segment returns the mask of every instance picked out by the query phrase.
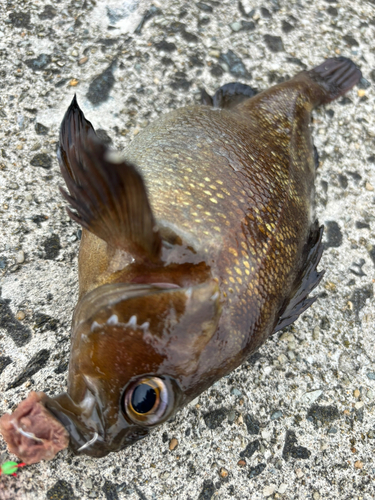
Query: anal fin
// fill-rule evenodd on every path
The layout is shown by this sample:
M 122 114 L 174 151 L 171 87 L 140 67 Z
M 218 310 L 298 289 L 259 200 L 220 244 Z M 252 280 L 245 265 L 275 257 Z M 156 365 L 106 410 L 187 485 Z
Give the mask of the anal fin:
M 201 91 L 201 104 L 223 109 L 231 109 L 233 108 L 242 102 L 252 97 L 257 94 L 257 91 L 248 85 L 236 82 L 232 82 L 224 85 L 219 88 L 212 97 L 204 90 Z
M 107 148 L 98 138 L 90 122 L 85 117 L 74 98 L 65 115 L 61 125 L 59 150 L 58 155 L 61 171 L 70 194 L 60 187 L 63 195 L 75 212 L 67 207 L 68 213 L 72 219 L 113 247 L 124 250 L 134 255 L 153 260 L 158 257 L 161 246 L 161 238 L 151 208 L 142 176 L 135 166 Z
M 324 228 L 324 226 L 319 226 L 316 220 L 312 226 L 309 238 L 304 249 L 305 260 L 300 272 L 295 281 L 290 297 L 282 307 L 278 321 L 273 332 L 274 333 L 293 323 L 303 312 L 315 302 L 316 297 L 309 297 L 310 293 L 319 283 L 323 276 L 325 271 L 317 272 L 317 266 L 320 260 L 323 250 L 323 246 L 321 242 Z

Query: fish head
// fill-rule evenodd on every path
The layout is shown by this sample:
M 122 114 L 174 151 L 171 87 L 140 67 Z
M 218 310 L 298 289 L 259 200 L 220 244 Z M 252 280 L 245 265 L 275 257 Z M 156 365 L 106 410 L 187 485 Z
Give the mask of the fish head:
M 202 392 L 201 380 L 197 373 L 202 362 L 201 355 L 206 349 L 216 332 L 221 312 L 218 281 L 210 280 L 205 283 L 184 288 L 127 284 L 108 284 L 100 286 L 82 298 L 78 304 L 73 319 L 71 358 L 69 369 L 68 392 L 49 399 L 45 406 L 64 424 L 70 435 L 70 445 L 75 452 L 96 456 L 103 456 L 110 452 L 119 450 L 146 436 L 150 430 L 172 417 L 178 409 Z

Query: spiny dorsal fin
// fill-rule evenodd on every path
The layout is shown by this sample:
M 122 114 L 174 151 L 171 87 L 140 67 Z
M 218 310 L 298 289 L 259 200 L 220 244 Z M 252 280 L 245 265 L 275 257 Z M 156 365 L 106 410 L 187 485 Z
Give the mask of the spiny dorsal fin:
M 289 299 L 282 309 L 280 316 L 273 332 L 274 333 L 291 324 L 309 307 L 314 303 L 317 297 L 308 297 L 312 290 L 318 285 L 324 274 L 324 271 L 318 272 L 317 267 L 323 251 L 323 246 L 321 242 L 324 226 L 319 226 L 316 220 L 311 229 L 309 239 L 305 246 L 305 259 L 301 271 L 296 280 Z
M 59 150 L 58 155 L 61 171 L 70 194 L 60 188 L 63 195 L 76 213 L 67 208 L 68 213 L 72 219 L 113 247 L 120 248 L 135 255 L 155 259 L 160 252 L 161 240 L 149 202 L 143 178 L 134 165 L 122 158 L 118 159 L 98 138 L 90 122 L 86 120 L 74 96 L 74 98 L 65 115 L 61 125 Z

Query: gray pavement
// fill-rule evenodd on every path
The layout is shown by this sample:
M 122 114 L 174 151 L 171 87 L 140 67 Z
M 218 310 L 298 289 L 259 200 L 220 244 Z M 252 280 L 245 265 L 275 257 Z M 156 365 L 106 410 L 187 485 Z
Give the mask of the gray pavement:
M 66 389 L 70 321 L 77 297 L 77 258 L 80 230 L 67 216 L 58 188 L 62 181 L 55 153 L 60 121 L 75 91 L 86 115 L 118 149 L 124 147 L 142 128 L 166 111 L 197 101 L 201 86 L 211 93 L 220 85 L 237 80 L 261 90 L 335 54 L 352 58 L 361 68 L 364 78 L 346 97 L 315 112 L 312 128 L 320 162 L 316 185 L 317 216 L 326 226 L 326 248 L 320 267 L 327 271 L 317 291 L 319 299 L 296 323 L 267 342 L 249 361 L 220 381 L 146 439 L 121 452 L 97 460 L 63 451 L 54 460 L 22 468 L 17 477 L 0 476 L 0 499 L 140 499 L 185 500 L 232 499 L 321 499 L 366 500 L 375 499 L 375 112 L 375 0 L 351 1 L 247 1 L 155 2 L 73 0 L 3 1 L 0 13 L 0 373 L 0 413 L 12 410 L 32 390 L 42 390 L 52 396 Z M 0 464 L 11 458 L 0 438 Z M 146 21 L 135 31 L 146 13 Z

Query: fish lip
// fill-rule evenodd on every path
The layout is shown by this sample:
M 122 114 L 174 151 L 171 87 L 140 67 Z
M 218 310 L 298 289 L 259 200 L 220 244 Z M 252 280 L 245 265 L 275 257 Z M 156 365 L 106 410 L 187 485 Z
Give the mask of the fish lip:
M 63 393 L 55 397 L 47 397 L 45 404 L 46 408 L 62 423 L 68 432 L 70 439 L 69 446 L 76 452 L 83 448 L 92 438 L 94 434 L 97 434 L 95 441 L 99 439 L 103 441 L 102 433 L 100 429 L 96 429 L 96 430 L 88 428 L 84 423 L 77 415 L 74 411 L 75 407 L 79 411 L 79 407 L 75 404 L 67 393 Z
M 46 397 L 45 406 L 52 414 L 66 429 L 69 435 L 69 446 L 74 453 L 78 455 L 83 454 L 98 458 L 105 456 L 111 452 L 118 451 L 133 444 L 137 441 L 147 436 L 150 429 L 138 426 L 133 423 L 129 423 L 127 418 L 119 413 L 119 432 L 116 432 L 111 438 L 111 432 L 107 433 L 104 428 L 100 420 L 96 420 L 96 426 L 88 425 L 79 413 L 79 405 L 75 404 L 67 393 L 63 393 L 55 397 Z M 77 414 L 73 411 L 77 409 Z

